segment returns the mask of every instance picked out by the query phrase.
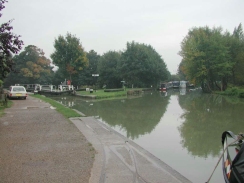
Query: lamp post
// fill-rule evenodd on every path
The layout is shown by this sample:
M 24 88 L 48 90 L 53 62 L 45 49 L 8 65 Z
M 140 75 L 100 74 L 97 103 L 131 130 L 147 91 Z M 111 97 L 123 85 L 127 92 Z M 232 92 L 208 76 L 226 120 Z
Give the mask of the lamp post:
M 92 74 L 93 77 L 98 77 L 100 75 L 98 74 Z M 95 93 L 96 91 L 96 81 L 95 83 Z

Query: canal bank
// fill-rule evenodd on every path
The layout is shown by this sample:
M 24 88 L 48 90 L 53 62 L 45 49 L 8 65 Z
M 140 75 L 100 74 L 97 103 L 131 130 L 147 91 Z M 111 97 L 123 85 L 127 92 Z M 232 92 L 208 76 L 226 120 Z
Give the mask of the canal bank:
M 92 144 L 96 151 L 95 161 L 92 168 L 91 172 L 90 183 L 129 183 L 127 182 L 136 183 L 190 183 L 190 181 L 172 168 L 159 159 L 154 156 L 150 153 L 136 144 L 132 141 L 120 134 L 108 126 L 92 117 L 78 117 L 69 119 L 73 122 L 86 138 Z
M 91 117 L 71 118 L 71 123 L 48 104 L 29 96 L 26 100 L 13 100 L 13 106 L 5 111 L 7 113 L 4 117 L 0 118 L 0 132 L 1 136 L 0 141 L 1 148 L 0 153 L 0 158 L 1 166 L 0 175 L 2 182 L 88 182 L 92 183 L 135 182 L 140 182 L 144 183 L 151 182 L 161 182 L 183 183 L 191 182 L 173 169 L 151 154 L 123 136 L 114 131 L 102 123 Z

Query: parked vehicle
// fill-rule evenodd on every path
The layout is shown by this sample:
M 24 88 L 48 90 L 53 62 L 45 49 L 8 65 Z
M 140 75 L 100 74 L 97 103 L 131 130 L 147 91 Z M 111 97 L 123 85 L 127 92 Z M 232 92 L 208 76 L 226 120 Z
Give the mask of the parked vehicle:
M 15 84 L 15 86 L 24 86 L 27 92 L 34 92 L 35 90 L 39 90 L 40 86 L 40 84 Z
M 27 92 L 24 86 L 10 86 L 8 91 L 7 92 L 7 96 L 9 99 L 14 98 L 26 99 L 27 97 Z

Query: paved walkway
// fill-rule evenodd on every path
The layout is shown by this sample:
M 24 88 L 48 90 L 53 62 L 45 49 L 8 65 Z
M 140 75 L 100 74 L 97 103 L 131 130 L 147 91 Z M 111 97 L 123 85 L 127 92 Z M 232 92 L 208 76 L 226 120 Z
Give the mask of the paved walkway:
M 97 152 L 95 160 L 91 174 L 90 183 L 190 183 L 190 181 L 181 175 L 173 169 L 163 162 L 139 146 L 101 122 L 100 122 L 92 117 L 84 117 L 80 118 L 71 118 L 71 120 L 77 127 L 93 145 Z
M 90 173 L 94 160 L 95 152 L 91 145 L 82 134 L 75 126 L 72 122 L 65 118 L 55 110 L 50 108 L 50 104 L 45 103 L 35 98 L 28 96 L 26 100 L 13 100 L 13 107 L 5 109 L 6 115 L 0 118 L 0 183 L 75 183 L 85 183 L 89 182 Z
M 28 96 L 27 100 L 13 100 L 14 104 L 11 108 L 6 109 L 6 115 L 0 118 L 0 183 L 37 182 L 61 182 L 102 183 L 188 183 L 191 182 L 160 160 L 125 137 L 119 134 L 101 122 L 92 117 L 70 118 L 71 122 L 56 111 L 50 105 L 32 97 Z

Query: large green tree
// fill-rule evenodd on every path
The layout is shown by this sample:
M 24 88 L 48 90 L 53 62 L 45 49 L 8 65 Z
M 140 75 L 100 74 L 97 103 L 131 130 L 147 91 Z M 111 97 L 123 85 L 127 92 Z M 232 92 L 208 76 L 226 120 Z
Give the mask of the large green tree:
M 10 24 L 11 24 L 12 20 L 11 20 L 6 23 L 1 24 L 0 29 L 0 72 L 1 72 L 0 76 L 0 80 L 3 80 L 7 75 L 9 73 L 14 70 L 13 69 L 14 63 L 12 59 L 12 54 L 16 54 L 21 50 L 23 43 L 24 42 L 19 39 L 21 37 L 11 32 L 13 28 Z M 2 15 L 1 11 L 5 8 L 4 4 L 8 1 L 5 0 L 0 0 L 0 18 Z
M 77 84 L 80 85 L 89 85 L 89 86 L 93 85 L 95 80 L 96 80 L 93 76 L 92 78 L 92 74 L 98 74 L 97 68 L 98 62 L 100 58 L 100 55 L 96 52 L 93 50 L 91 50 L 87 53 L 86 54 L 89 61 L 89 66 L 86 68 L 84 68 L 83 72 L 80 72 L 78 77 Z
M 62 73 L 64 74 L 65 78 L 72 80 L 71 75 L 76 75 L 86 67 L 88 66 L 89 62 L 86 56 L 86 51 L 85 53 L 84 49 L 81 44 L 79 39 L 73 35 L 67 32 L 66 36 L 62 36 L 60 35 L 56 40 L 55 38 L 54 44 L 55 52 L 51 54 L 51 58 L 52 58 L 54 64 L 58 66 Z
M 187 80 L 186 72 L 183 62 L 180 62 L 178 69 L 177 74 L 180 78 L 180 80 Z M 194 84 L 196 83 L 194 81 L 190 81 Z
M 97 70 L 99 75 L 98 81 L 100 85 L 101 86 L 106 85 L 107 88 L 115 88 L 122 87 L 121 79 L 121 75 L 119 74 L 118 65 L 119 62 L 121 57 L 121 53 L 120 52 L 112 51 L 108 51 L 101 56 L 99 61 Z
M 148 87 L 152 85 L 156 86 L 160 81 L 162 81 L 167 80 L 170 74 L 164 61 L 161 57 L 155 50 L 152 46 L 144 44 L 137 43 L 133 41 L 133 42 L 129 43 L 128 41 L 127 46 L 127 48 L 122 54 L 120 65 L 120 70 L 121 76 L 128 84 L 132 84 L 137 87 Z
M 230 59 L 229 49 L 226 43 L 225 35 L 222 32 L 222 28 L 220 27 L 211 29 L 207 26 L 205 27 L 195 28 L 191 29 L 181 43 L 181 50 L 179 54 L 182 56 L 182 62 L 181 66 L 184 70 L 184 72 L 189 80 L 196 82 L 196 84 L 201 84 L 204 91 L 210 92 L 218 87 L 221 90 L 225 90 L 227 86 L 228 77 L 231 75 L 231 71 L 233 64 Z
M 12 85 L 17 83 L 24 84 L 32 84 L 36 83 L 45 84 L 51 84 L 52 82 L 53 70 L 52 72 L 53 66 L 51 66 L 51 61 L 47 58 L 46 58 L 44 53 L 43 50 L 33 45 L 28 45 L 30 46 L 25 47 L 24 51 L 23 51 L 18 55 L 14 56 L 13 60 L 15 63 L 15 70 L 19 72 L 12 72 L 5 81 L 6 85 Z
M 228 34 L 227 37 L 227 45 L 228 45 L 230 50 L 231 60 L 234 66 L 233 65 L 232 72 L 232 80 L 233 84 L 238 85 L 243 85 L 244 83 L 244 71 L 243 73 L 244 67 L 244 36 L 242 26 L 242 24 L 239 24 L 239 26 L 235 28 L 232 35 Z
M 59 85 L 65 81 L 66 77 L 62 71 L 61 69 L 57 69 L 54 73 L 53 80 L 52 79 L 52 84 L 57 85 Z

